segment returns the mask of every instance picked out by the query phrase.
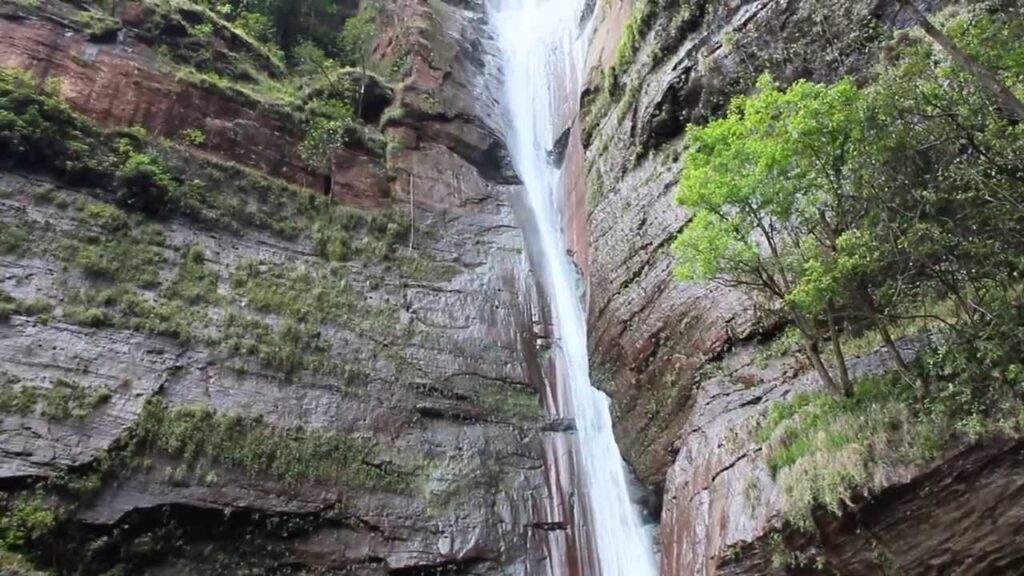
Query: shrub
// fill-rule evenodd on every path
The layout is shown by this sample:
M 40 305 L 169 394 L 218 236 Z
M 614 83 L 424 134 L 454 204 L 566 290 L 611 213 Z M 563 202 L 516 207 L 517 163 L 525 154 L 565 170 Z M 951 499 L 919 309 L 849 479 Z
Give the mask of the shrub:
M 3 512 L 0 516 L 0 549 L 20 548 L 32 540 L 40 538 L 53 528 L 57 518 L 55 511 L 52 507 L 39 498 L 20 498 L 7 496 L 7 500 L 3 502 Z
M 319 327 L 311 323 L 286 320 L 276 327 L 255 318 L 249 317 L 237 312 L 231 312 L 223 322 L 221 348 L 229 352 L 241 353 L 256 359 L 265 366 L 287 376 L 291 376 L 303 368 L 324 368 L 326 364 L 327 345 L 322 341 Z
M 117 183 L 118 187 L 117 200 L 118 204 L 126 208 L 138 211 L 151 216 L 158 216 L 164 213 L 169 207 L 172 191 L 177 187 L 165 169 L 156 159 L 146 153 L 132 153 L 117 171 Z
M 48 314 L 53 310 L 53 305 L 49 302 L 41 299 L 21 300 L 14 297 L 5 291 L 0 290 L 0 321 L 7 320 L 11 315 L 36 316 Z
M 100 229 L 105 232 L 113 234 L 127 232 L 130 226 L 128 216 L 121 210 L 115 206 L 109 204 L 96 202 L 86 206 L 81 215 L 83 223 Z
M 136 235 L 121 234 L 99 238 L 90 238 L 91 244 L 71 243 L 72 260 L 85 274 L 94 278 L 149 287 L 156 285 L 159 280 L 159 268 L 163 261 L 163 256 L 160 249 L 144 242 Z
M 181 136 L 183 141 L 192 146 L 201 146 L 205 141 L 205 135 L 202 130 L 195 128 L 188 128 L 182 132 Z
M 91 41 L 100 42 L 109 42 L 115 39 L 118 32 L 122 29 L 122 25 L 120 21 L 98 11 L 88 10 L 81 10 L 74 14 L 74 19 L 81 25 Z
M 1024 388 L 1024 341 L 1020 305 L 990 308 L 992 319 L 973 329 L 945 327 L 930 336 L 935 344 L 924 350 L 915 367 L 917 377 L 929 383 L 929 396 L 921 398 L 910 382 L 896 373 L 859 380 L 851 397 L 839 398 L 822 392 L 806 393 L 774 406 L 757 432 L 757 440 L 763 444 L 769 469 L 780 483 L 785 499 L 787 519 L 804 529 L 810 526 L 811 512 L 816 506 L 833 513 L 841 513 L 853 493 L 867 493 L 884 483 L 888 475 L 929 462 L 946 446 L 1001 433 L 1017 436 L 1024 428 L 1024 405 L 1019 396 Z
M 52 420 L 81 420 L 111 399 L 110 391 L 102 387 L 85 387 L 73 381 L 58 377 L 50 388 L 25 384 L 15 377 L 0 372 L 0 413 L 6 414 L 29 415 L 37 414 Z
M 299 152 L 304 162 L 312 168 L 324 171 L 329 171 L 331 167 L 331 156 L 347 142 L 349 132 L 351 128 L 351 121 L 343 118 L 334 120 L 322 118 L 316 118 L 308 125 L 306 135 L 299 148 Z
M 190 245 L 185 248 L 184 256 L 175 279 L 162 291 L 162 296 L 169 299 L 177 300 L 190 305 L 211 304 L 219 301 L 218 288 L 218 276 L 216 270 L 205 263 L 205 255 L 201 247 L 197 245 Z
M 28 243 L 29 235 L 26 229 L 20 225 L 8 223 L 4 223 L 0 228 L 0 254 L 5 254 L 20 255 L 24 253 Z
M 87 327 L 98 328 L 108 326 L 113 324 L 113 316 L 107 311 L 101 308 L 77 306 L 73 305 L 64 308 L 62 319 L 67 322 Z
M 53 168 L 66 176 L 72 175 L 85 178 L 95 169 L 97 151 L 87 145 L 87 141 L 95 135 L 67 105 L 61 98 L 47 87 L 41 87 L 36 79 L 26 72 L 17 69 L 0 68 L 0 161 L 21 166 Z

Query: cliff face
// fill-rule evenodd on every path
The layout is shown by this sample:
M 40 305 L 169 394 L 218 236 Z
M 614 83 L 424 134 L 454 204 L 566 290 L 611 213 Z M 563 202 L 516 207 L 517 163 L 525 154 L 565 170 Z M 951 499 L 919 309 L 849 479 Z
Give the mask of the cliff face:
M 791 532 L 783 523 L 784 496 L 773 478 L 755 433 L 774 404 L 821 386 L 803 357 L 767 351 L 767 342 L 779 329 L 748 295 L 716 285 L 681 282 L 674 277 L 670 243 L 691 217 L 675 200 L 685 128 L 720 117 L 732 96 L 748 93 L 763 72 L 785 83 L 802 78 L 825 82 L 849 75 L 864 81 L 891 31 L 910 25 L 891 5 L 824 0 L 709 2 L 606 3 L 599 8 L 591 56 L 592 70 L 579 125 L 585 152 L 587 224 L 589 230 L 590 342 L 593 380 L 611 395 L 618 439 L 638 478 L 660 496 L 647 502 L 653 517 L 659 517 L 663 575 L 762 574 L 853 574 L 1016 573 L 1021 553 L 1017 545 L 993 546 L 988 529 L 1016 530 L 1015 508 L 992 516 L 991 526 L 980 519 L 997 501 L 1011 500 L 1020 488 L 1021 470 L 1013 441 L 996 441 L 949 450 L 927 467 L 886 469 L 872 497 L 854 500 L 839 518 L 823 512 L 814 516 L 814 537 Z M 877 374 L 891 369 L 880 352 L 867 352 L 850 363 L 854 375 Z M 935 10 L 942 4 L 918 2 L 924 10 Z
M 595 67 L 584 113 L 587 148 L 587 189 L 592 253 L 590 319 L 593 362 L 617 403 L 622 441 L 642 480 L 656 483 L 671 464 L 679 416 L 691 404 L 694 374 L 734 343 L 757 336 L 755 304 L 737 292 L 710 285 L 681 283 L 672 277 L 671 241 L 688 220 L 688 212 L 673 200 L 680 166 L 681 138 L 688 124 L 705 122 L 721 113 L 731 97 L 748 91 L 761 73 L 771 73 L 784 82 L 804 77 L 825 81 L 864 70 L 884 27 L 869 5 L 840 2 L 781 3 L 765 1 L 713 6 L 697 1 L 655 11 L 630 67 L 620 73 L 621 97 L 610 98 Z M 818 45 L 832 37 L 844 39 L 826 51 Z M 817 22 L 816 14 L 834 13 L 834 23 Z M 853 27 L 864 32 L 847 36 L 839 32 Z M 608 26 L 622 25 L 622 18 L 609 18 Z M 605 67 L 613 65 L 614 57 L 605 57 Z
M 170 178 L 213 207 L 199 217 L 174 213 L 155 219 L 116 209 L 113 190 L 76 183 L 61 173 L 8 164 L 0 175 L 0 212 L 5 240 L 0 260 L 0 296 L 10 305 L 0 321 L 0 480 L 6 512 L 42 509 L 45 522 L 20 541 L 37 564 L 59 573 L 182 573 L 545 574 L 544 530 L 547 501 L 533 343 L 533 289 L 508 199 L 516 184 L 496 129 L 496 70 L 479 5 L 409 1 L 390 6 L 397 27 L 383 31 L 378 51 L 402 35 L 410 72 L 394 95 L 381 89 L 382 107 L 394 97 L 397 113 L 334 156 L 330 177 L 305 167 L 296 152 L 301 127 L 276 104 L 185 75 L 153 49 L 154 14 L 143 4 L 118 4 L 121 28 L 99 37 L 74 21 L 75 8 L 59 3 L 5 5 L 0 24 L 0 66 L 23 68 L 66 98 L 72 108 L 105 129 L 143 128 L 143 148 Z M 321 195 L 326 190 L 345 206 L 333 205 Z
M 0 67 L 27 70 L 41 93 L 52 93 L 99 128 L 62 132 L 79 160 L 94 148 L 121 166 L 54 164 L 51 149 L 20 149 L 27 161 L 0 160 L 0 571 L 32 574 L 30 565 L 56 573 L 255 574 L 554 574 L 570 541 L 572 463 L 559 450 L 572 424 L 545 421 L 540 409 L 546 325 L 511 205 L 519 184 L 502 141 L 498 59 L 481 2 L 387 2 L 374 55 L 405 62 L 406 72 L 393 86 L 373 79 L 360 133 L 319 169 L 301 160 L 301 97 L 269 90 L 283 73 L 275 59 L 220 25 L 198 46 L 188 27 L 209 24 L 201 9 L 144 2 L 115 2 L 112 20 L 83 15 L 78 5 L 24 1 L 0 2 Z M 813 535 L 789 531 L 782 521 L 783 497 L 752 434 L 772 405 L 820 385 L 800 356 L 765 357 L 765 341 L 775 333 L 749 295 L 712 285 L 676 281 L 669 246 L 690 215 L 673 201 L 685 128 L 714 118 L 766 70 L 783 81 L 864 75 L 900 14 L 883 6 L 834 0 L 682 1 L 667 5 L 597 2 L 590 78 L 581 106 L 567 98 L 558 117 L 564 125 L 569 244 L 588 281 L 593 380 L 612 396 L 619 443 L 640 480 L 654 489 L 647 508 L 660 519 L 663 574 L 1014 574 L 1024 569 L 1021 552 L 1004 537 L 1024 529 L 1018 495 L 1024 486 L 1020 442 L 1003 440 L 949 450 L 928 466 L 891 468 L 871 497 L 852 500 L 841 515 L 815 514 Z M 168 184 L 178 191 L 178 208 L 155 215 L 124 202 L 122 195 Z M 69 119 L 57 108 L 2 116 L 5 146 L 13 118 L 57 130 Z M 222 76 L 199 74 L 174 58 L 199 47 Z M 889 370 L 881 352 L 867 352 L 850 363 L 855 376 Z M 622 34 L 634 11 L 651 10 L 632 31 Z M 624 35 L 635 46 L 626 60 L 616 53 Z M 616 96 L 600 74 L 616 68 Z

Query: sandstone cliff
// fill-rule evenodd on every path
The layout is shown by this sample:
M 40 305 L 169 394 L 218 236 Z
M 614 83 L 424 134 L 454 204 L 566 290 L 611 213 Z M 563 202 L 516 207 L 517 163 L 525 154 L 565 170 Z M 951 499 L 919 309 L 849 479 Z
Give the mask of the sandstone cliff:
M 768 72 L 784 83 L 802 78 L 828 82 L 848 75 L 865 82 L 892 30 L 910 25 L 903 14 L 886 4 L 826 0 L 710 2 L 684 0 L 679 2 L 606 3 L 599 8 L 591 55 L 592 71 L 579 126 L 585 148 L 585 211 L 581 192 L 576 192 L 578 211 L 586 213 L 589 232 L 590 342 L 594 381 L 612 396 L 617 434 L 625 457 L 655 496 L 646 500 L 652 516 L 659 518 L 663 575 L 782 574 L 1011 574 L 1019 572 L 1022 550 L 1015 544 L 994 545 L 989 530 L 1017 530 L 1019 507 L 1013 504 L 1022 480 L 1017 443 L 1012 439 L 952 448 L 927 467 L 889 469 L 872 496 L 853 501 L 840 517 L 824 512 L 815 516 L 813 537 L 784 528 L 782 496 L 755 433 L 774 404 L 820 386 L 804 358 L 768 350 L 780 326 L 746 294 L 713 284 L 683 283 L 674 278 L 671 242 L 691 215 L 674 201 L 686 127 L 720 117 L 732 96 L 748 93 L 759 75 Z M 851 364 L 855 375 L 889 371 L 883 354 L 867 350 Z M 918 3 L 935 11 L 940 3 Z
M 0 293 L 7 308 L 0 320 L 0 486 L 4 490 L 5 538 L 16 533 L 33 565 L 59 573 L 147 573 L 546 574 L 547 502 L 533 338 L 533 288 L 508 198 L 516 184 L 495 126 L 497 72 L 479 4 L 411 1 L 388 4 L 394 26 L 382 31 L 377 54 L 386 58 L 400 39 L 407 70 L 396 89 L 372 84 L 363 137 L 334 154 L 330 175 L 305 166 L 297 154 L 300 126 L 290 112 L 293 102 L 267 95 L 251 83 L 218 84 L 179 66 L 173 51 L 205 13 L 186 4 L 120 2 L 98 27 L 90 9 L 57 2 L 3 4 L 0 14 L 0 66 L 28 70 L 43 89 L 110 134 L 85 128 L 88 147 L 121 146 L 157 166 L 149 177 L 168 178 L 204 208 L 152 218 L 116 208 L 114 190 L 78 181 L 43 158 L 36 166 L 5 163 L 0 178 L 0 218 L 3 224 Z M 216 66 L 252 62 L 269 79 L 280 72 L 242 39 L 215 26 L 208 48 Z M 29 571 L 26 562 L 4 552 L 4 569 Z
M 18 117 L 66 138 L 71 160 L 98 157 L 124 166 L 80 166 L 30 145 L 0 163 L 0 568 L 15 573 L 104 574 L 549 574 L 559 569 L 554 548 L 566 545 L 571 496 L 553 437 L 572 433 L 572 422 L 544 422 L 545 318 L 511 206 L 519 184 L 502 141 L 498 59 L 482 2 L 387 1 L 374 58 L 400 64 L 395 78 L 371 80 L 359 134 L 333 155 L 327 169 L 308 166 L 299 153 L 309 93 L 283 87 L 281 61 L 188 2 L 115 2 L 109 15 L 82 4 L 10 0 L 0 3 L 0 68 L 26 70 L 51 107 Z M 686 128 L 720 116 L 731 97 L 748 92 L 759 74 L 829 81 L 848 74 L 864 81 L 892 31 L 910 23 L 886 5 L 831 0 L 680 2 L 596 2 L 591 75 L 582 102 L 564 101 L 559 114 L 569 186 L 566 230 L 575 259 L 587 277 L 593 380 L 610 394 L 622 451 L 649 493 L 641 499 L 660 528 L 663 574 L 1015 574 L 1024 569 L 1023 549 L 1008 537 L 1023 527 L 1018 494 L 1024 485 L 1020 442 L 1013 438 L 952 446 L 925 466 L 892 466 L 838 514 L 816 510 L 810 532 L 786 525 L 784 499 L 755 432 L 773 405 L 820 386 L 801 356 L 769 345 L 782 327 L 747 294 L 715 285 L 676 281 L 669 246 L 690 215 L 673 200 Z M 143 183 L 171 182 L 178 207 L 154 215 L 122 201 L 141 173 Z M 855 377 L 888 372 L 884 353 L 869 348 L 850 363 Z M 341 2 L 339 18 L 355 13 L 357 3 Z M 200 54 L 202 71 L 183 62 Z

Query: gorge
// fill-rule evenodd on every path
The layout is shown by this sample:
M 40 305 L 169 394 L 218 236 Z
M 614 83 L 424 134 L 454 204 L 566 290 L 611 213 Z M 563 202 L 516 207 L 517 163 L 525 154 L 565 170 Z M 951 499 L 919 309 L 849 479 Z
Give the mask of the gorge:
M 400 576 L 1014 575 L 1024 573 L 1024 449 L 1024 309 L 1020 299 L 1024 133 L 1012 110 L 1024 93 L 1024 8 L 1019 1 L 698 0 L 0 0 L 0 573 L 19 575 L 222 574 Z

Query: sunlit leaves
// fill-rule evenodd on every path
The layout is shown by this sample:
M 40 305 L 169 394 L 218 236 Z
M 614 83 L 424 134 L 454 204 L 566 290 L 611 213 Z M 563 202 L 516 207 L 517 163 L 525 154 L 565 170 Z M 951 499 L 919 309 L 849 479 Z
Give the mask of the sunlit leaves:
M 832 264 L 825 262 L 835 250 L 835 243 L 846 227 L 839 203 L 849 185 L 846 168 L 859 153 L 855 146 L 864 140 L 866 106 L 861 92 L 848 79 L 830 87 L 802 81 L 781 91 L 769 77 L 760 79 L 757 94 L 735 100 L 726 117 L 691 132 L 677 200 L 694 211 L 694 219 L 679 236 L 676 243 L 680 276 L 691 279 L 722 277 L 763 287 L 783 299 L 794 286 L 803 290 L 792 302 L 810 304 L 821 299 L 810 292 L 822 292 Z M 804 286 L 798 286 L 805 275 Z

